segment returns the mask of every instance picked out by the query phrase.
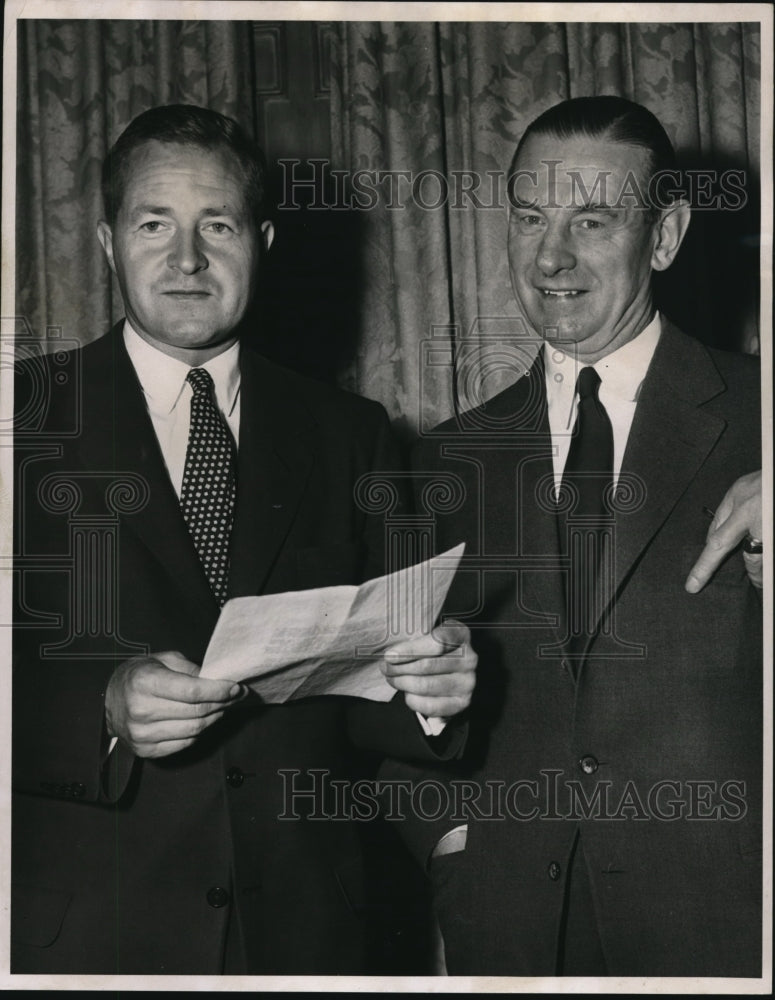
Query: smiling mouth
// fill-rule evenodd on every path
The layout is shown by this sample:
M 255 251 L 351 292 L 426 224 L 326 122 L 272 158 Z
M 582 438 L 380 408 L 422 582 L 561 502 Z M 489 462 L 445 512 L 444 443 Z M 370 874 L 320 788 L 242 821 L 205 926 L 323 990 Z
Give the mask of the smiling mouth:
M 202 290 L 195 290 L 173 289 L 162 292 L 164 293 L 161 294 L 169 296 L 192 297 L 205 297 L 210 295 L 212 293 Z
M 585 293 L 581 290 L 555 290 L 539 288 L 538 291 L 546 298 L 570 298 L 578 296 Z

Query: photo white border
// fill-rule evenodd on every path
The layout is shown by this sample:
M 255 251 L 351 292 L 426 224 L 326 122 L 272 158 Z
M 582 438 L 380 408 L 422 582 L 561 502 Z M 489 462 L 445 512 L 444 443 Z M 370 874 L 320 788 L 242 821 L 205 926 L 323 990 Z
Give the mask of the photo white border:
M 535 3 L 436 3 L 276 2 L 272 0 L 102 0 L 7 0 L 4 13 L 3 72 L 2 258 L 2 315 L 0 335 L 6 348 L 13 339 L 15 308 L 16 71 L 16 22 L 20 19 L 252 20 L 413 21 L 634 22 L 696 23 L 748 21 L 760 23 L 762 44 L 760 349 L 762 362 L 764 455 L 770 458 L 764 470 L 765 512 L 773 509 L 772 335 L 773 101 L 773 7 L 768 3 L 589 4 Z M 477 977 L 143 976 L 89 976 L 11 975 L 9 971 L 10 833 L 11 629 L 0 627 L 0 729 L 3 734 L 0 763 L 0 987 L 22 989 L 284 991 L 355 992 L 634 993 L 770 994 L 772 977 L 772 877 L 773 677 L 773 528 L 772 519 L 765 517 L 763 535 L 764 546 L 765 666 L 764 812 L 765 824 L 763 937 L 765 964 L 763 979 L 671 978 L 615 978 L 594 979 Z M 12 494 L 11 448 L 0 446 L 0 608 L 6 623 L 11 602 L 11 571 L 10 506 Z M 8 427 L 13 411 L 13 381 L 11 369 L 0 369 L 0 422 Z

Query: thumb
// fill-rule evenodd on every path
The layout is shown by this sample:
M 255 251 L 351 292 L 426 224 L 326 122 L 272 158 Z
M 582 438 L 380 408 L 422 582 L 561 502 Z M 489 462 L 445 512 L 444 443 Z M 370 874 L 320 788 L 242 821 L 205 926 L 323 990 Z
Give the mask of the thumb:
M 192 676 L 197 676 L 200 670 L 200 666 L 190 661 L 178 651 L 166 651 L 161 653 L 155 654 L 154 658 L 160 662 L 169 669 Z

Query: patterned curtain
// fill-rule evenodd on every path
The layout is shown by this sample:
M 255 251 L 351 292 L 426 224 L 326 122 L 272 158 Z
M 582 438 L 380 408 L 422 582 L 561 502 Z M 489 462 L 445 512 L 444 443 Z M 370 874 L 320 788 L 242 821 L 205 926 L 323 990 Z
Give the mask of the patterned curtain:
M 48 327 L 60 327 L 63 336 L 85 343 L 98 337 L 123 314 L 118 287 L 110 283 L 107 265 L 96 237 L 96 222 L 101 217 L 100 170 L 105 151 L 135 115 L 155 105 L 177 102 L 203 104 L 236 118 L 248 129 L 254 128 L 254 87 L 249 35 L 243 23 L 179 21 L 30 21 L 18 20 L 17 316 L 25 319 L 33 335 L 44 339 Z
M 709 343 L 735 348 L 750 346 L 757 336 L 758 268 L 759 33 L 756 24 L 632 24 L 341 23 L 336 26 L 331 100 L 333 165 L 351 176 L 385 174 L 372 208 L 368 192 L 351 213 L 336 213 L 348 245 L 335 248 L 346 290 L 331 284 L 331 309 L 349 296 L 355 302 L 357 329 L 348 341 L 341 383 L 381 402 L 409 432 L 450 415 L 456 388 L 465 406 L 497 390 L 524 360 L 513 348 L 516 308 L 507 276 L 505 200 L 495 185 L 504 178 L 516 141 L 529 120 L 559 99 L 583 94 L 620 93 L 649 105 L 665 125 L 687 166 L 745 170 L 749 201 L 745 211 L 696 213 L 685 248 L 660 289 L 665 310 L 681 325 Z M 17 313 L 41 339 L 51 326 L 83 343 L 98 336 L 123 313 L 118 290 L 112 282 L 94 231 L 101 212 L 99 173 L 104 152 L 133 116 L 153 105 L 175 101 L 205 104 L 236 118 L 255 134 L 258 108 L 249 22 L 18 20 Z M 284 313 L 275 303 L 279 328 Z M 310 347 L 297 351 L 309 361 Z
M 511 381 L 524 361 L 506 261 L 506 198 L 493 193 L 496 178 L 505 174 L 523 128 L 541 112 L 563 98 L 615 93 L 646 104 L 667 128 L 684 167 L 745 170 L 748 204 L 744 210 L 695 212 L 686 246 L 658 289 L 660 306 L 685 328 L 711 345 L 750 349 L 757 339 L 758 286 L 760 54 L 758 25 L 735 24 L 355 23 L 340 24 L 332 94 L 332 147 L 335 167 L 348 172 L 391 172 L 391 179 L 382 178 L 379 198 L 357 198 L 363 212 L 362 338 L 345 380 L 352 388 L 383 403 L 413 428 L 431 426 L 453 412 L 455 390 L 465 408 Z M 469 196 L 460 192 L 478 179 L 479 187 Z M 393 204 L 390 208 L 386 184 L 393 184 Z M 423 181 L 412 189 L 411 177 Z

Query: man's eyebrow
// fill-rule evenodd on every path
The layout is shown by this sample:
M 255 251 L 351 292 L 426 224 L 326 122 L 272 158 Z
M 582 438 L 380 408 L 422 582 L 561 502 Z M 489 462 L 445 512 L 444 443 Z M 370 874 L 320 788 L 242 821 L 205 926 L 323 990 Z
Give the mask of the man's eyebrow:
M 155 205 L 150 203 L 136 206 L 130 211 L 130 217 L 135 218 L 146 214 L 164 216 L 169 216 L 173 214 L 173 210 L 168 206 Z M 201 215 L 206 217 L 231 216 L 236 216 L 239 214 L 237 209 L 231 205 L 227 204 L 219 207 L 206 207 L 201 211 Z
M 231 205 L 226 204 L 220 207 L 204 208 L 201 214 L 208 217 L 215 216 L 222 216 L 224 215 L 235 216 L 239 214 L 237 209 Z
M 144 214 L 163 215 L 171 215 L 171 209 L 167 206 L 159 206 L 151 204 L 142 204 L 135 206 L 131 211 L 129 216 L 133 218 Z
M 574 205 L 573 207 L 576 212 L 594 212 L 611 215 L 615 215 L 619 206 L 614 206 L 608 205 L 598 202 L 587 201 L 578 206 Z
M 533 210 L 539 208 L 538 203 L 535 199 L 531 201 L 524 201 L 515 194 L 511 199 L 513 207 L 518 209 Z

